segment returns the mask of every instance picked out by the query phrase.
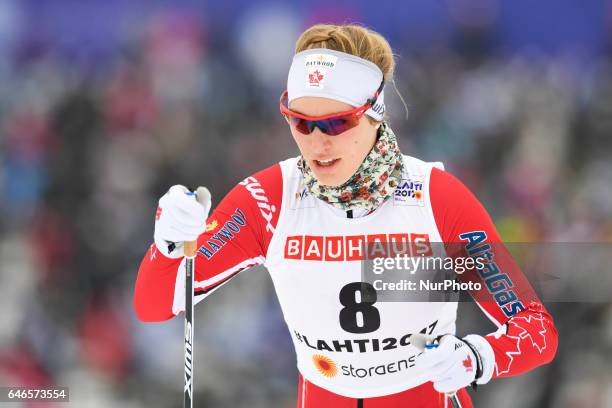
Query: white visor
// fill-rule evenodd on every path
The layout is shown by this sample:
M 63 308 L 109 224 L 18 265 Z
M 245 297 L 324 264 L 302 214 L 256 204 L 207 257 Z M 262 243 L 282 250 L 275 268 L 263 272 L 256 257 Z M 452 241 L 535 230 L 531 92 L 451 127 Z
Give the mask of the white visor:
M 383 73 L 376 64 L 353 55 L 329 49 L 320 48 L 306 50 L 295 54 L 289 71 L 287 84 L 288 98 L 289 103 L 298 98 L 306 96 L 324 97 L 346 103 L 354 107 L 364 106 L 368 99 L 372 98 L 380 86 L 383 79 Z M 382 90 L 374 105 L 366 111 L 367 115 L 376 120 L 381 121 L 385 113 L 384 92 Z

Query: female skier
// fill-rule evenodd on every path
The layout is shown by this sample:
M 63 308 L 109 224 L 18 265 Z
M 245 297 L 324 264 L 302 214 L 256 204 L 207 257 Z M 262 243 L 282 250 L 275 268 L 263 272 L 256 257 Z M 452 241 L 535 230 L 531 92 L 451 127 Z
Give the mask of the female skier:
M 181 185 L 174 186 L 160 199 L 155 222 L 154 242 L 141 263 L 135 287 L 134 306 L 140 320 L 152 322 L 170 319 L 184 310 L 183 241 L 198 241 L 194 290 L 195 302 L 201 301 L 241 271 L 262 263 L 269 271 L 296 350 L 299 375 L 298 407 L 449 407 L 449 396 L 455 393 L 464 408 L 472 406 L 466 387 L 486 383 L 495 378 L 520 374 L 551 361 L 557 349 L 557 334 L 553 321 L 512 259 L 500 249 L 500 238 L 486 210 L 463 184 L 436 164 L 427 163 L 401 153 L 394 132 L 385 120 L 384 85 L 392 80 L 395 62 L 388 42 L 379 34 L 357 25 L 316 25 L 303 32 L 297 42 L 280 108 L 302 155 L 282 161 L 243 180 L 226 195 L 209 218 L 210 194 L 201 186 L 194 195 Z M 457 302 L 377 302 L 377 292 L 370 282 L 362 282 L 361 265 L 368 256 L 366 243 L 405 244 L 412 256 L 430 256 L 439 251 L 433 244 L 461 246 L 447 256 L 467 256 L 484 260 L 484 268 L 471 271 L 483 287 L 471 296 L 499 330 L 488 335 L 455 336 Z M 422 351 L 409 342 L 415 332 L 435 336 L 437 346 Z

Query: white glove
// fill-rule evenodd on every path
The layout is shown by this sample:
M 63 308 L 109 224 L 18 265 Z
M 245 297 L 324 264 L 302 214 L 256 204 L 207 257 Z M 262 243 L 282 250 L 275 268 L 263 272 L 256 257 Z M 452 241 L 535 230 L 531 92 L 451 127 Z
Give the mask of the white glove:
M 194 193 L 190 192 L 187 188 L 181 185 L 173 185 L 165 195 L 160 198 L 156 216 L 154 236 L 154 240 L 158 250 L 168 257 L 173 258 L 179 258 L 184 256 L 183 241 L 194 241 L 205 231 L 207 218 L 211 205 L 211 194 L 205 187 L 198 187 Z
M 486 384 L 492 377 L 494 365 L 494 355 L 492 347 L 481 335 L 468 335 L 463 340 L 453 335 L 448 334 L 424 341 L 424 351 L 417 359 L 416 364 L 422 364 L 429 367 L 428 371 L 435 390 L 441 393 L 451 394 L 470 385 L 481 384 Z M 418 334 L 411 337 L 411 343 L 419 348 L 419 338 L 425 335 Z

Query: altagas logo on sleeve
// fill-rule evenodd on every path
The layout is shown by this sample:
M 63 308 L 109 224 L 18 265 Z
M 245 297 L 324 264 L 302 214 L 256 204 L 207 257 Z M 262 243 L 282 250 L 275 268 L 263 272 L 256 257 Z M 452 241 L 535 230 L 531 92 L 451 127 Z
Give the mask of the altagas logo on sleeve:
M 276 211 L 276 206 L 271 204 L 264 189 L 260 183 L 256 178 L 249 176 L 238 184 L 245 187 L 256 201 L 261 215 L 264 219 L 266 223 L 266 230 L 274 234 L 275 229 L 272 223 L 273 216 Z

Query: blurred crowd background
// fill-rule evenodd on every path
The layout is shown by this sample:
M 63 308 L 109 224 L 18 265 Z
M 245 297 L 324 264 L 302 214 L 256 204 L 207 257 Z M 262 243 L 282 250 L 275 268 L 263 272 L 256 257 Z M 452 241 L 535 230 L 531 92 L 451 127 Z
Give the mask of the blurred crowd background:
M 576 1 L 503 2 L 495 0 L 383 1 L 173 1 L 0 0 L 0 385 L 61 385 L 71 387 L 71 407 L 181 407 L 183 319 L 148 325 L 137 321 L 131 302 L 138 265 L 152 238 L 156 201 L 172 184 L 207 185 L 216 204 L 230 188 L 249 174 L 298 153 L 278 109 L 295 41 L 302 30 L 317 22 L 360 22 L 386 35 L 398 57 L 395 83 L 387 86 L 390 121 L 405 154 L 445 162 L 447 169 L 461 178 L 487 206 L 505 240 L 519 242 L 611 242 L 612 229 L 612 0 Z M 255 267 L 210 297 L 196 309 L 196 402 L 207 407 L 294 407 L 298 387 L 294 353 L 266 270 Z M 472 394 L 478 407 L 612 407 L 612 306 L 605 302 L 548 304 L 560 331 L 560 350 L 554 363 L 521 377 L 496 381 Z M 459 334 L 492 332 L 493 327 L 472 304 L 460 305 Z M 610 265 L 597 273 L 610 277 Z M 407 112 L 397 94 L 406 100 Z

